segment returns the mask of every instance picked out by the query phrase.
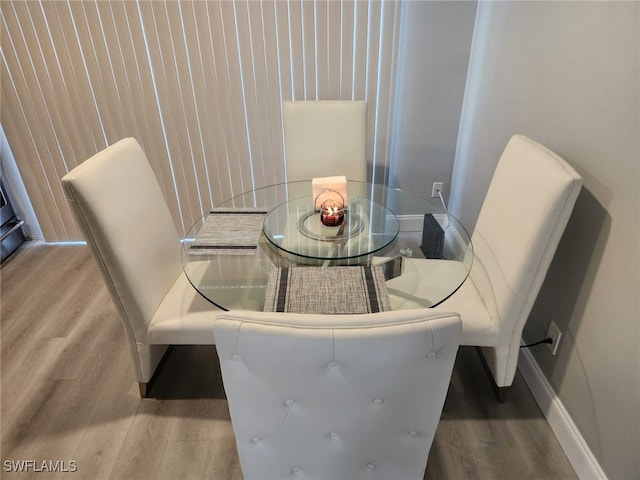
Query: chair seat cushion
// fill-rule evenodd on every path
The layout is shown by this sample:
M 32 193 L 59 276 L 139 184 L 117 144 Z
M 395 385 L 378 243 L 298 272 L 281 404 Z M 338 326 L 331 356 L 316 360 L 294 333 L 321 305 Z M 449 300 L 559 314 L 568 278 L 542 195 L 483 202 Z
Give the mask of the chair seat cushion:
M 214 324 L 219 309 L 199 295 L 182 272 L 161 303 L 152 320 L 148 330 L 149 343 L 154 344 L 211 345 L 215 345 Z
M 458 290 L 449 298 L 434 308 L 459 313 L 461 317 L 463 330 L 460 345 L 487 346 L 496 346 L 498 339 L 494 320 L 487 310 L 480 295 L 471 278 L 464 280 L 467 275 L 467 269 L 463 263 L 458 261 L 415 258 L 404 258 L 404 269 L 402 275 L 387 281 L 387 288 L 389 293 L 392 309 L 397 310 L 430 307 L 434 304 L 425 303 L 424 298 L 433 298 L 435 302 L 447 295 L 451 284 L 465 280 Z M 377 264 L 387 259 L 384 257 L 377 257 L 372 263 Z M 410 296 L 411 292 L 415 292 L 415 296 Z
M 454 295 L 435 308 L 445 311 L 451 311 L 459 313 L 462 321 L 462 334 L 460 344 L 471 346 L 498 346 L 497 343 L 499 341 L 498 334 L 494 321 L 487 310 L 481 297 L 471 278 L 467 279 Z
M 387 281 L 387 287 L 390 297 L 392 310 L 400 310 L 432 307 L 450 294 L 453 288 L 463 282 L 469 271 L 462 262 L 458 261 L 404 257 L 402 274 Z M 382 263 L 390 259 L 390 257 L 375 257 L 371 263 L 375 265 Z

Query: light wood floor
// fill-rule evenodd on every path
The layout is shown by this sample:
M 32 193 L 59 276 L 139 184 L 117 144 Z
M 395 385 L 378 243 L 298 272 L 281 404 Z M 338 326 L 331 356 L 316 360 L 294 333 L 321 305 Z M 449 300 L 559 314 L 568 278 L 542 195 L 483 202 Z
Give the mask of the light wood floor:
M 151 392 L 153 399 L 140 399 L 117 314 L 86 247 L 27 244 L 3 264 L 0 271 L 1 307 L 1 478 L 143 479 L 242 479 L 214 347 L 175 347 Z M 443 415 L 430 455 L 426 479 L 575 479 L 575 474 L 522 380 L 518 374 L 505 404 L 498 404 L 474 349 L 460 349 Z M 20 460 L 51 461 L 76 462 L 76 473 L 22 473 L 6 472 L 7 462 Z

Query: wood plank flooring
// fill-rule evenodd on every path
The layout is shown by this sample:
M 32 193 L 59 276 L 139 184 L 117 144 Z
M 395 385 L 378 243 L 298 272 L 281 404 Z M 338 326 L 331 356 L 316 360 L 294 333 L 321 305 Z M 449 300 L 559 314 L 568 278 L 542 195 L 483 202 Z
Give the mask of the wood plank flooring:
M 10 479 L 36 478 L 111 479 L 242 479 L 214 346 L 175 346 L 151 391 L 152 399 L 140 399 L 118 317 L 87 247 L 27 243 L 2 265 L 0 279 L 1 302 L 0 313 L 0 402 L 0 477 Z M 442 419 L 431 451 L 425 479 L 572 479 L 577 478 L 521 377 L 517 375 L 506 404 L 498 404 L 474 348 L 460 348 Z M 58 470 L 74 461 L 78 471 L 41 473 L 8 471 L 8 461 L 33 460 L 41 467 L 42 461 L 59 461 Z

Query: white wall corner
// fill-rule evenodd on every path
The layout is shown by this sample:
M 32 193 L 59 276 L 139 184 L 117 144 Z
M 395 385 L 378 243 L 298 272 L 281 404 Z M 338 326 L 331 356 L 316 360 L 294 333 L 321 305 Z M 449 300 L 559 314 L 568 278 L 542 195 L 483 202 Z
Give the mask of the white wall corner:
M 607 480 L 607 477 L 567 411 L 543 373 L 533 356 L 528 350 L 520 350 L 518 368 L 524 380 L 531 392 L 579 479 L 584 480 Z

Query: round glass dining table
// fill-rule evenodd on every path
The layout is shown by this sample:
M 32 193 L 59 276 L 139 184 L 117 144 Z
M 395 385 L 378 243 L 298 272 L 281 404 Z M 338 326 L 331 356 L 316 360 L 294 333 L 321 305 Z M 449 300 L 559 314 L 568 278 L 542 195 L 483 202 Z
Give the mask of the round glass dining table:
M 443 302 L 461 286 L 468 276 L 473 259 L 473 250 L 469 235 L 463 226 L 438 203 L 401 189 L 363 182 L 348 181 L 343 217 L 338 225 L 324 225 L 313 194 L 312 181 L 298 181 L 262 187 L 228 199 L 201 217 L 188 231 L 182 243 L 182 262 L 185 274 L 193 286 L 203 297 L 224 310 L 263 310 L 269 275 L 276 267 L 307 266 L 326 268 L 339 265 L 381 265 L 384 270 L 392 310 L 433 307 Z M 221 235 L 239 239 L 242 244 L 227 248 L 217 245 L 199 249 L 200 240 L 215 219 L 212 215 L 240 213 L 232 216 L 232 224 L 219 225 Z M 242 224 L 258 230 L 246 235 L 239 229 Z M 255 243 L 243 241 L 255 234 Z

